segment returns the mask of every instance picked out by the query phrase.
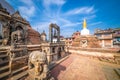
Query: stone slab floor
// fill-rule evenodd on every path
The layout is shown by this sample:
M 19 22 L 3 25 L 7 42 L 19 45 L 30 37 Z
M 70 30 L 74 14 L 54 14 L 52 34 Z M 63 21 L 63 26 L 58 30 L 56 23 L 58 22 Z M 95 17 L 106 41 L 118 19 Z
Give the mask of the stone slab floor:
M 52 76 L 55 77 L 56 80 L 120 80 L 120 78 L 115 72 L 113 69 L 116 68 L 120 68 L 120 66 L 118 65 L 107 63 L 101 62 L 95 59 L 90 58 L 88 57 L 82 56 L 78 54 L 73 54 L 69 55 L 69 58 L 68 58 L 64 61 L 59 64 L 54 68 L 51 71 Z

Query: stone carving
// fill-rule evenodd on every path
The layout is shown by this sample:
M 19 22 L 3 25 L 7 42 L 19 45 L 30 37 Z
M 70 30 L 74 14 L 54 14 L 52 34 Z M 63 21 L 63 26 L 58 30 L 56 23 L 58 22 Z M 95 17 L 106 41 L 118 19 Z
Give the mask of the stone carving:
M 87 40 L 81 40 L 81 43 L 82 47 L 87 47 Z
M 48 80 L 48 74 L 49 76 L 48 72 L 49 72 L 47 64 L 47 58 L 45 53 L 40 51 L 34 51 L 30 53 L 29 57 L 29 61 L 28 65 L 29 67 L 29 71 L 31 71 L 32 70 L 32 75 L 34 75 L 34 78 L 38 80 L 45 80 L 43 79 Z M 33 68 L 33 70 L 31 69 Z M 30 73 L 31 72 L 29 72 L 29 73 Z M 33 72 L 34 72 L 34 73 L 33 74 Z
M 16 31 L 12 32 L 11 37 L 11 44 L 15 44 L 16 43 L 20 44 L 23 43 L 23 35 L 24 35 L 22 30 L 18 27 Z
M 2 29 L 3 35 L 2 46 L 3 46 L 7 45 L 9 38 L 10 29 L 9 28 L 9 23 L 7 23 L 3 25 Z
M 2 30 L 3 32 L 3 38 L 8 38 L 9 36 L 9 26 L 8 25 L 4 25 L 2 29 L 4 30 Z

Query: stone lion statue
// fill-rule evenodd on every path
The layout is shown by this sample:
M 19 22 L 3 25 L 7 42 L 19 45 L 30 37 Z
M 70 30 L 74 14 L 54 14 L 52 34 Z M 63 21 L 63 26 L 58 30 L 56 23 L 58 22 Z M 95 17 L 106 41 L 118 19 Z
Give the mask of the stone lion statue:
M 43 52 L 38 51 L 34 51 L 30 53 L 29 58 L 29 62 L 28 60 L 29 64 L 28 62 L 29 69 L 30 69 L 34 68 L 35 76 L 39 76 L 44 79 L 45 78 L 47 77 L 48 68 L 46 62 L 47 58 L 45 53 Z
M 50 76 L 48 67 L 47 62 L 47 58 L 46 53 L 45 53 L 41 51 L 32 51 L 29 56 L 28 64 L 29 68 L 29 70 L 32 70 L 33 71 L 32 76 L 34 75 L 34 78 L 37 78 L 37 80 L 54 80 L 54 78 Z

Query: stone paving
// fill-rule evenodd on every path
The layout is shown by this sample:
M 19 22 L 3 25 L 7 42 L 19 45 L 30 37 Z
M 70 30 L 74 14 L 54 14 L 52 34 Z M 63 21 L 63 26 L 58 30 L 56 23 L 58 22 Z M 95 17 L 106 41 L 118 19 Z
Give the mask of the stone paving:
M 56 80 L 107 80 L 104 72 L 102 68 L 101 64 L 100 64 L 96 62 L 92 59 L 91 59 L 88 57 L 81 56 L 76 54 L 72 54 L 68 56 L 70 57 L 69 58 L 62 62 L 54 68 L 51 70 L 51 73 L 53 77 L 55 77 Z

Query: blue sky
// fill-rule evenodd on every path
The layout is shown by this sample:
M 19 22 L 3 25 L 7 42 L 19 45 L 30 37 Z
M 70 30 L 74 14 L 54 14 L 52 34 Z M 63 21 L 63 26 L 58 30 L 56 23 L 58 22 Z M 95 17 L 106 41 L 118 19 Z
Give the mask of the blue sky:
M 120 0 L 5 0 L 10 4 L 12 5 L 15 10 L 19 10 L 19 11 L 23 17 L 27 19 L 30 23 L 33 28 L 41 33 L 44 29 L 48 35 L 48 28 L 50 23 L 55 23 L 59 25 L 61 30 L 61 35 L 67 37 L 71 36 L 73 32 L 77 31 L 81 31 L 82 27 L 82 24 L 84 17 L 87 21 L 87 27 L 90 31 L 91 34 L 93 34 L 95 29 L 98 28 L 102 29 L 111 28 L 119 28 L 120 26 Z

